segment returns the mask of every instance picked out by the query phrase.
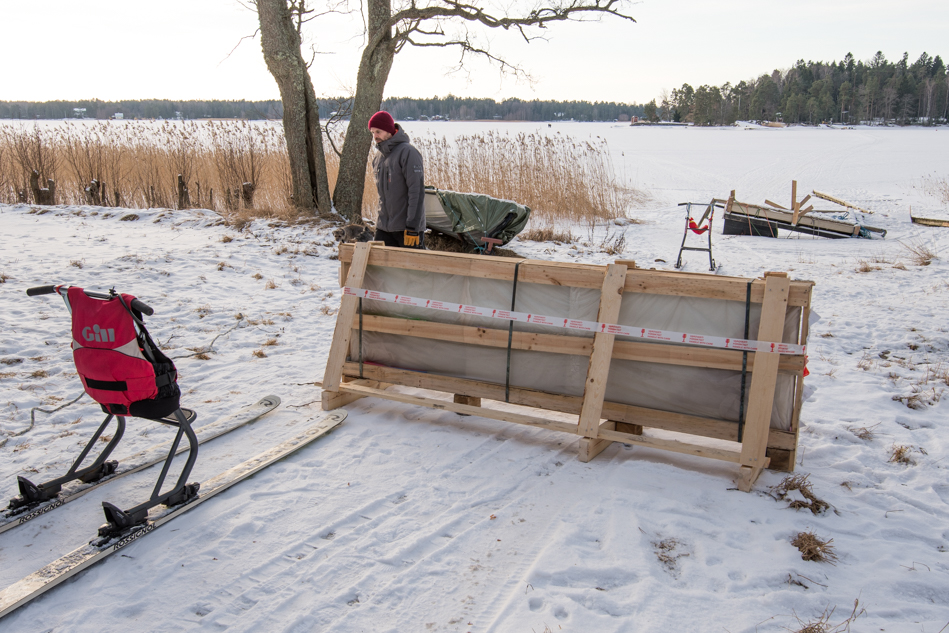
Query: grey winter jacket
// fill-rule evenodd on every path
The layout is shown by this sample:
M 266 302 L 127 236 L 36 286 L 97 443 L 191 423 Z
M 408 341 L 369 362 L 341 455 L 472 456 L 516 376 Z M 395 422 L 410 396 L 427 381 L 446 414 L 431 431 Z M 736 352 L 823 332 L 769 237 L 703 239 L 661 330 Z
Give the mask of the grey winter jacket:
M 380 153 L 373 159 L 373 171 L 380 201 L 376 227 L 387 232 L 396 232 L 408 229 L 422 233 L 426 227 L 424 207 L 424 178 L 422 157 L 418 150 L 411 145 L 408 135 L 397 125 L 397 131 L 394 136 L 376 145 Z

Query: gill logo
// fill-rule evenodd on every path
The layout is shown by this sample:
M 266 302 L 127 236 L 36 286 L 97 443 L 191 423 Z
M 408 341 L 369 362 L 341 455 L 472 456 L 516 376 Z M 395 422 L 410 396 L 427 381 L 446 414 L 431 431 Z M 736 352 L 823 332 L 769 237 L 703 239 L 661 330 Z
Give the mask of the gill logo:
M 101 328 L 98 324 L 91 327 L 87 326 L 83 328 L 82 333 L 83 337 L 86 341 L 107 342 L 114 342 L 115 338 L 114 329 L 110 328 L 107 329 Z

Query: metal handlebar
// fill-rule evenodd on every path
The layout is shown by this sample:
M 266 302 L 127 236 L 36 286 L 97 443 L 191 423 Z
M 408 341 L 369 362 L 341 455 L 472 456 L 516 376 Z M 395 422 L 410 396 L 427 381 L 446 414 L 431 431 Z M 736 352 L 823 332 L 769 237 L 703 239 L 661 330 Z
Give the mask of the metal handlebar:
M 28 296 L 35 296 L 49 294 L 55 294 L 57 285 L 47 285 L 32 288 L 28 288 L 26 292 Z M 147 316 L 152 316 L 155 310 L 140 300 L 136 298 L 131 303 L 131 308 Z M 83 290 L 86 295 L 93 298 L 108 300 L 114 296 Z

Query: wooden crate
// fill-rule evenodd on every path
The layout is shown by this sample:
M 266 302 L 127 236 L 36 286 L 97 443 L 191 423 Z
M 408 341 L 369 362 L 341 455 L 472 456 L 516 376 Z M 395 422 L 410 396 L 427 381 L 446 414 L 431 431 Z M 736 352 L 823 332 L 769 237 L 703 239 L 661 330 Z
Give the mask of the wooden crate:
M 613 334 L 597 332 L 592 339 L 566 336 L 557 333 L 515 332 L 449 323 L 358 314 L 359 298 L 343 295 L 323 381 L 323 409 L 330 410 L 369 396 L 570 433 L 580 436 L 579 459 L 589 461 L 613 442 L 630 443 L 732 462 L 739 466 L 737 483 L 740 489 L 749 491 L 763 468 L 792 472 L 795 461 L 803 388 L 804 356 L 616 340 Z M 519 282 L 600 289 L 598 322 L 615 324 L 624 292 L 719 299 L 762 305 L 757 341 L 781 342 L 787 311 L 800 308 L 799 344 L 806 342 L 813 281 L 790 281 L 785 273 L 769 273 L 757 280 L 713 275 L 637 269 L 631 261 L 600 266 L 387 248 L 375 243 L 340 245 L 340 284 L 361 289 L 368 265 L 512 281 L 517 264 Z M 360 327 L 365 331 L 535 352 L 589 356 L 583 397 L 358 362 L 348 357 L 351 340 Z M 611 358 L 690 367 L 742 370 L 743 363 L 750 375 L 747 413 L 741 440 L 736 422 L 605 401 L 604 396 Z M 794 394 L 790 431 L 770 428 L 778 372 L 793 376 Z M 386 389 L 394 384 L 454 395 L 452 400 L 403 394 Z M 517 412 L 482 406 L 482 400 L 506 402 L 525 407 Z M 690 435 L 687 442 L 652 435 L 650 428 Z M 555 411 L 576 416 L 576 422 L 553 420 L 543 412 Z M 713 445 L 699 441 L 704 437 L 727 441 Z

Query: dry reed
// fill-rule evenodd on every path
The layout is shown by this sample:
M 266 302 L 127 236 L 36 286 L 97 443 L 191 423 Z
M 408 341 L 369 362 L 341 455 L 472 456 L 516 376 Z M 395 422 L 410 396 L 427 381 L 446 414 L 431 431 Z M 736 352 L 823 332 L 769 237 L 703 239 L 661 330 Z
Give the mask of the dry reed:
M 0 203 L 33 203 L 29 177 L 36 169 L 41 187 L 54 180 L 56 204 L 175 209 L 189 206 L 214 210 L 239 227 L 255 217 L 293 218 L 298 215 L 290 196 L 290 172 L 285 140 L 279 125 L 241 121 L 150 121 L 66 122 L 47 125 L 0 124 Z M 490 131 L 482 134 L 460 136 L 451 141 L 434 137 L 412 139 L 425 158 L 426 183 L 443 189 L 482 193 L 530 206 L 539 225 L 562 221 L 590 223 L 625 216 L 636 203 L 646 199 L 642 193 L 624 188 L 617 180 L 605 140 L 583 141 L 559 135 L 521 134 L 513 136 Z M 379 201 L 371 173 L 372 150 L 367 162 L 362 216 L 372 220 Z M 330 187 L 335 186 L 340 161 L 327 142 L 326 160 Z M 178 175 L 187 191 L 179 191 Z
M 834 564 L 839 559 L 834 551 L 833 539 L 825 540 L 821 539 L 811 532 L 801 532 L 792 540 L 791 544 L 799 549 L 802 555 L 802 559 L 806 561 L 827 562 Z

